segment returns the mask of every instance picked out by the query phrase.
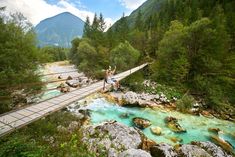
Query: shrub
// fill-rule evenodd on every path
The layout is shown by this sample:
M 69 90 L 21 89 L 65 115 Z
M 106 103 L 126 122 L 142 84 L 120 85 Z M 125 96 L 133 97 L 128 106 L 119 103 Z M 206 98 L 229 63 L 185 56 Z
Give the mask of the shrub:
M 184 95 L 181 99 L 177 101 L 176 105 L 178 110 L 182 112 L 186 112 L 190 109 L 191 109 L 193 104 L 195 101 L 193 97 L 189 95 L 185 94 L 187 95 Z

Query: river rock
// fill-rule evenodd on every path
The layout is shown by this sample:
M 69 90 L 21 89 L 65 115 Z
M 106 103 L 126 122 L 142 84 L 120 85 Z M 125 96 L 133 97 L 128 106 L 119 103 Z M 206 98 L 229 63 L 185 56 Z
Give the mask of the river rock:
M 208 131 L 214 133 L 218 135 L 219 131 L 222 131 L 218 128 L 208 128 Z
M 173 142 L 175 143 L 179 143 L 183 141 L 184 140 L 178 137 L 166 137 L 169 139 Z
M 76 88 L 80 86 L 80 84 L 79 80 L 67 80 L 66 83 L 67 85 L 73 88 Z
M 72 80 L 73 79 L 70 75 L 69 77 L 68 75 L 67 80 Z
M 201 110 L 201 114 L 206 117 L 209 118 L 213 118 L 213 117 L 209 111 L 207 111 L 203 110 L 202 112 Z
M 108 155 L 108 153 L 113 154 L 108 151 L 112 148 L 115 149 L 118 153 L 132 148 L 137 149 L 140 147 L 142 141 L 141 140 L 141 136 L 138 132 L 138 131 L 133 128 L 127 126 L 122 124 L 115 121 L 108 121 L 110 122 L 105 122 L 101 124 L 93 126 L 88 126 L 83 128 L 83 136 L 82 141 L 87 144 L 88 150 L 98 152 L 103 149 Z M 110 151 L 113 152 L 115 151 Z
M 130 117 L 130 113 L 124 113 L 118 116 L 121 117 L 119 118 L 126 119 Z
M 208 152 L 198 146 L 195 145 L 185 144 L 183 145 L 179 148 L 180 156 L 189 157 L 212 157 Z
M 125 151 L 124 151 L 117 156 L 119 157 L 151 157 L 151 155 L 147 152 L 143 150 L 139 149 L 135 149 L 131 148 L 133 149 L 129 149 Z
M 141 128 L 139 129 L 144 129 L 150 126 L 151 124 L 151 122 L 147 119 L 139 117 L 134 117 L 136 118 L 132 118 L 134 119 L 132 120 L 136 127 Z
M 170 102 L 164 94 L 158 95 L 160 94 L 155 94 L 143 93 L 139 94 L 131 91 L 129 91 L 125 93 L 113 93 L 111 92 L 110 94 L 113 98 L 110 100 L 115 100 L 120 104 L 126 106 L 130 106 L 147 107 L 153 107 L 160 106 L 158 105 L 164 103 L 168 103 Z
M 162 134 L 162 129 L 159 127 L 152 127 L 150 128 L 152 133 L 159 136 L 160 135 Z
M 142 84 L 146 87 L 150 87 L 151 81 L 149 80 L 145 80 Z
M 172 146 L 168 144 L 166 144 L 162 143 L 164 144 L 159 144 L 155 146 L 151 147 L 150 151 L 152 156 L 153 157 L 177 157 L 177 154 Z
M 214 157 L 231 157 L 233 156 L 229 155 L 224 151 L 223 150 L 222 148 L 218 146 L 211 142 L 207 141 L 208 142 L 192 142 L 192 144 L 196 145 L 202 148 L 208 152 Z
M 220 146 L 225 150 L 231 153 L 233 153 L 233 146 L 229 143 L 219 137 L 215 135 L 214 135 L 210 136 L 210 137 L 212 141 L 213 142 Z
M 66 86 L 62 83 L 61 85 L 56 88 L 60 88 L 60 92 L 65 93 L 70 92 L 70 88 L 68 87 L 64 87 Z
M 124 99 L 126 103 L 131 104 L 138 104 L 138 97 L 137 93 L 130 91 L 128 92 L 123 95 L 123 99 Z
M 165 120 L 166 123 L 169 129 L 170 129 L 174 132 L 179 133 L 186 132 L 186 130 L 182 128 L 178 122 L 178 120 L 176 118 L 172 117 L 168 116 L 170 117 L 166 117 Z
M 156 142 L 150 139 L 148 139 L 145 135 L 142 139 L 142 144 L 140 148 L 146 151 L 150 151 L 151 147 L 155 146 L 156 144 Z

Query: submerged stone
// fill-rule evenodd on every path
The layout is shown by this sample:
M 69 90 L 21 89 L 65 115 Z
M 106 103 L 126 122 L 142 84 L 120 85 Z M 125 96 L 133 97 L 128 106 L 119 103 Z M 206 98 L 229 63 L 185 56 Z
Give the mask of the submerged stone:
M 214 133 L 218 135 L 219 131 L 222 131 L 218 128 L 208 128 L 208 132 L 210 132 Z
M 213 142 L 220 146 L 225 150 L 231 153 L 233 153 L 233 146 L 231 144 L 217 136 L 213 135 L 211 136 L 210 137 L 212 141 Z
M 119 118 L 126 119 L 130 117 L 130 114 L 128 113 L 124 113 L 118 116 L 121 117 Z
M 138 117 L 134 118 L 133 117 L 133 122 L 135 125 L 137 127 L 141 129 L 144 129 L 150 126 L 151 124 L 150 120 L 144 118 Z
M 179 124 L 177 119 L 173 117 L 166 117 L 165 119 L 166 125 L 167 123 L 168 128 L 174 132 L 179 133 L 186 132 L 186 130 L 179 125 L 181 124 Z
M 178 137 L 168 137 L 168 139 L 169 139 L 174 143 L 180 143 L 184 140 Z
M 160 135 L 162 134 L 162 129 L 159 127 L 152 127 L 150 128 L 152 133 L 159 136 Z

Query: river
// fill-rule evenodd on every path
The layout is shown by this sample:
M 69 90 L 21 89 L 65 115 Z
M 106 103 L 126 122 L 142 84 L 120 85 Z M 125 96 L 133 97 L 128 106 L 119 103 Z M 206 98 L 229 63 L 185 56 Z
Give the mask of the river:
M 195 116 L 174 111 L 171 111 L 164 109 L 157 108 L 153 109 L 148 108 L 128 107 L 122 107 L 117 104 L 110 102 L 104 98 L 99 96 L 98 96 L 87 99 L 88 103 L 84 105 L 84 100 L 70 105 L 69 110 L 76 113 L 78 111 L 78 107 L 82 106 L 91 111 L 91 124 L 97 124 L 109 120 L 114 120 L 132 127 L 133 126 L 132 119 L 135 117 L 140 117 L 145 118 L 151 121 L 152 125 L 146 129 L 142 130 L 145 135 L 149 138 L 159 143 L 168 143 L 174 145 L 180 143 L 189 143 L 192 141 L 206 141 L 211 140 L 210 136 L 213 134 L 207 130 L 210 128 L 218 128 L 221 130 L 218 136 L 223 139 L 227 141 L 235 147 L 235 123 L 228 121 L 218 119 L 214 118 L 209 118 L 202 116 Z M 165 124 L 164 120 L 166 116 L 171 116 L 177 118 L 181 126 L 188 131 L 185 133 L 175 133 L 170 130 Z M 73 65 L 58 63 L 49 64 L 48 63 L 44 69 L 44 73 L 53 73 L 65 71 L 70 71 L 75 69 Z M 52 90 L 44 93 L 41 98 L 42 100 L 47 99 L 60 94 L 59 90 Z M 150 127 L 158 127 L 162 128 L 162 135 L 158 136 L 151 133 Z M 58 76 L 49 76 L 43 78 L 46 80 L 56 80 Z M 60 83 L 56 83 L 50 84 L 46 87 L 47 89 L 56 87 Z M 72 74 L 65 74 L 61 77 L 65 78 L 69 75 L 75 76 L 79 73 L 74 73 Z M 129 116 L 123 117 L 122 115 L 124 114 Z
M 173 145 L 179 143 L 189 143 L 192 141 L 206 141 L 210 140 L 212 133 L 208 131 L 208 128 L 220 128 L 219 137 L 220 137 L 227 141 L 235 147 L 235 140 L 234 136 L 235 130 L 235 125 L 233 122 L 222 120 L 215 118 L 209 118 L 202 116 L 195 116 L 188 114 L 184 114 L 179 112 L 166 110 L 158 108 L 152 109 L 148 108 L 130 107 L 122 107 L 117 104 L 110 102 L 104 98 L 95 98 L 90 100 L 86 105 L 85 109 L 89 109 L 91 112 L 91 124 L 98 124 L 105 121 L 110 120 L 114 120 L 132 127 L 133 126 L 132 119 L 135 117 L 140 117 L 145 118 L 151 121 L 152 125 L 144 130 L 142 130 L 147 137 L 159 143 L 163 142 L 164 143 L 168 143 Z M 170 130 L 165 124 L 164 120 L 166 116 L 171 116 L 177 118 L 181 126 L 188 131 L 185 133 L 175 133 Z M 152 134 L 150 130 L 150 127 L 157 127 L 155 126 L 161 127 L 163 135 L 159 136 Z M 81 106 L 83 101 L 79 101 L 78 103 L 72 104 L 69 108 L 70 111 L 76 113 L 78 106 Z M 173 142 L 172 138 L 173 139 L 177 139 L 181 139 L 180 142 Z M 122 114 L 129 115 L 123 118 Z

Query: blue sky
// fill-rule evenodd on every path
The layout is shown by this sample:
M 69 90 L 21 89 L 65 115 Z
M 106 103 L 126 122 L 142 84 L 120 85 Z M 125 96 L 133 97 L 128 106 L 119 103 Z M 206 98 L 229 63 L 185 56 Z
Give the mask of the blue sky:
M 127 14 L 129 14 L 132 10 L 127 8 L 123 5 L 122 4 L 120 0 L 78 0 L 80 1 L 72 0 L 68 0 L 69 2 L 75 4 L 77 8 L 82 9 L 83 9 L 98 13 L 98 14 L 101 13 L 106 17 L 111 17 L 109 18 L 115 19 L 119 18 L 122 16 L 123 12 Z M 50 4 L 55 4 L 58 0 L 48 0 L 46 1 Z
M 28 18 L 30 22 L 34 25 L 38 24 L 42 20 L 51 17 L 63 12 L 67 11 L 79 17 L 84 21 L 88 15 L 92 20 L 95 12 L 96 14 L 103 13 L 107 26 L 109 26 L 121 17 L 123 13 L 128 16 L 132 11 L 139 7 L 142 3 L 147 0 L 0 0 L 0 6 L 7 6 L 7 12 L 20 12 L 24 14 L 24 16 Z

